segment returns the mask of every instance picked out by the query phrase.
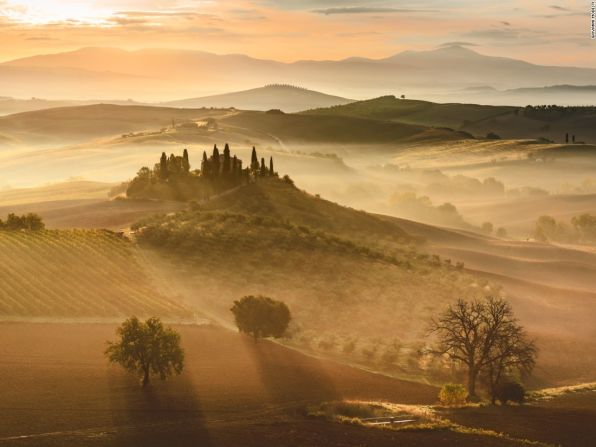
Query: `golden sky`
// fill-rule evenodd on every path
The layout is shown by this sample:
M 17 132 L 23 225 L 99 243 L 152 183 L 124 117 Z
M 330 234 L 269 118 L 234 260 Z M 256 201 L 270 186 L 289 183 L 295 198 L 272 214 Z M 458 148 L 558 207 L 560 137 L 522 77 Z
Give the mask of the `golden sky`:
M 91 46 L 109 46 L 127 49 L 154 48 L 175 48 L 201 50 L 217 53 L 240 53 L 260 58 L 287 61 L 306 59 L 339 59 L 352 56 L 382 58 L 404 50 L 431 49 L 444 44 L 458 42 L 485 54 L 518 58 L 541 64 L 557 65 L 596 66 L 596 40 L 590 40 L 588 0 L 567 0 L 558 4 L 533 0 L 387 0 L 383 1 L 349 0 L 0 0 L 0 61 L 37 54 L 70 50 Z

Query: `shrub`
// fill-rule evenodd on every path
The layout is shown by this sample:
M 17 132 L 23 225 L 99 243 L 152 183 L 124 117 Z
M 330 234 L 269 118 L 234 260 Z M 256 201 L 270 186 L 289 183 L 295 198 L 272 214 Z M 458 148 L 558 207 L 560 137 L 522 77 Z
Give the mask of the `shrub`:
M 464 385 L 458 384 L 445 384 L 442 388 L 439 394 L 439 398 L 440 402 L 444 405 L 450 406 L 463 405 L 466 401 L 467 395 L 467 391 Z
M 526 392 L 524 386 L 520 382 L 514 381 L 507 381 L 498 385 L 496 392 L 496 396 L 502 405 L 506 405 L 509 401 L 517 403 L 522 403 L 525 399 Z

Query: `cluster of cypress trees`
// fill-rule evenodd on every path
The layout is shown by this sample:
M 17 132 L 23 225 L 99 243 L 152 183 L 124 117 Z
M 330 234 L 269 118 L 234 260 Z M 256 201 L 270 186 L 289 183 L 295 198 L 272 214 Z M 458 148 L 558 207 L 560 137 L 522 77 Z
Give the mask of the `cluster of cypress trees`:
M 242 160 L 231 154 L 229 145 L 227 143 L 221 154 L 216 144 L 210 157 L 204 151 L 200 170 L 191 170 L 188 150 L 184 149 L 182 156 L 172 154 L 168 157 L 164 151 L 159 161 L 152 170 L 146 167 L 141 168 L 134 179 L 130 183 L 126 191 L 129 197 L 146 198 L 156 198 L 182 200 L 188 200 L 207 195 L 233 187 L 244 182 L 255 181 L 258 177 L 276 176 L 273 164 L 273 158 L 271 157 L 267 166 L 264 158 L 258 159 L 255 147 L 253 147 L 250 167 L 243 168 Z

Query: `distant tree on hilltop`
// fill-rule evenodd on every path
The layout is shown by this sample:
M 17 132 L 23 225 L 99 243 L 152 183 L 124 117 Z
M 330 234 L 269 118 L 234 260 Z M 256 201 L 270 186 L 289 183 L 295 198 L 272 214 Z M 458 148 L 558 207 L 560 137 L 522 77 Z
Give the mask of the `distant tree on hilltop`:
M 39 231 L 44 229 L 45 225 L 42 219 L 38 214 L 32 213 L 25 214 L 20 216 L 12 213 L 7 216 L 7 220 L 5 222 L 0 219 L 0 229 L 13 230 L 20 230 Z

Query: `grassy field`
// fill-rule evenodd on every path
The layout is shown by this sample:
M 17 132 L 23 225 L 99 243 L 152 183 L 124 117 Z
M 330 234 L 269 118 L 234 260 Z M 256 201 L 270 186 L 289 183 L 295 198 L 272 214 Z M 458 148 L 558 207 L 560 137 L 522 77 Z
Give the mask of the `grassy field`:
M 145 271 L 134 247 L 130 242 L 107 231 L 68 230 L 64 231 L 22 232 L 18 231 L 0 231 L 0 275 L 2 282 L 0 289 L 0 319 L 4 320 L 34 318 L 44 320 L 59 318 L 115 319 L 134 314 L 143 315 L 159 315 L 170 319 L 191 318 L 190 310 L 165 297 L 155 289 Z
M 443 447 L 462 446 L 511 447 L 520 443 L 472 433 L 467 434 L 442 431 L 404 432 L 371 429 L 356 425 L 341 425 L 306 417 L 306 407 L 323 401 L 345 399 L 385 400 L 402 403 L 433 404 L 438 390 L 432 387 L 401 381 L 302 355 L 267 341 L 255 344 L 252 340 L 225 330 L 196 326 L 178 326 L 186 353 L 186 366 L 182 375 L 165 382 L 157 381 L 146 391 L 141 390 L 137 380 L 116 367 L 108 365 L 102 354 L 106 340 L 113 338 L 115 326 L 94 324 L 44 324 L 4 323 L 0 325 L 1 352 L 0 369 L 0 446 L 18 446 L 55 447 L 69 445 L 100 446 L 275 446 L 279 445 L 336 446 L 395 446 L 414 447 L 424 445 Z

